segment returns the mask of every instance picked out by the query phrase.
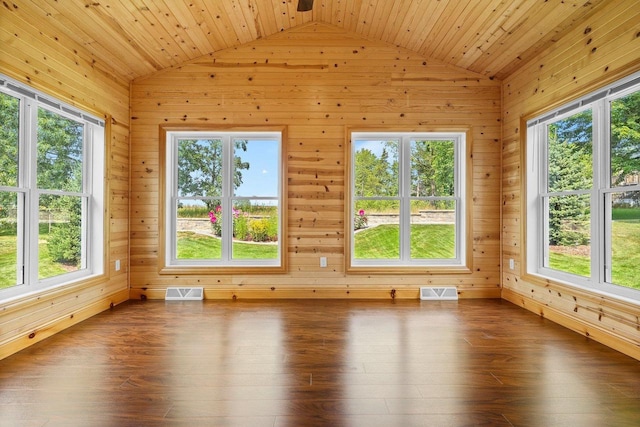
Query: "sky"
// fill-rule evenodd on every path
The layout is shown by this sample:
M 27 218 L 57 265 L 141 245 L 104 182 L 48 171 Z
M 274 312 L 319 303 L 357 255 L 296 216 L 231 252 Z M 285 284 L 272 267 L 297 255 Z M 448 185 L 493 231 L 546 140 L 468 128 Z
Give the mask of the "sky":
M 239 150 L 239 154 L 243 162 L 248 162 L 250 166 L 248 170 L 242 170 L 242 185 L 236 191 L 236 196 L 276 196 L 278 185 L 278 171 L 280 154 L 278 150 L 278 145 L 277 141 L 260 140 L 249 140 L 246 151 Z

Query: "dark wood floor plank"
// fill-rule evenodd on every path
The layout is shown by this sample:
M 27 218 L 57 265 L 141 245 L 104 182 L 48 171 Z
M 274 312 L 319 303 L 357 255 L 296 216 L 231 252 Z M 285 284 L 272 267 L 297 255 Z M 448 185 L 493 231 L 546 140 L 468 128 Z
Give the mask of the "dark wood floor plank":
M 0 361 L 0 426 L 280 426 L 499 426 L 637 426 L 640 419 L 640 363 L 502 300 L 464 300 L 456 302 L 295 300 L 285 301 L 127 302 Z

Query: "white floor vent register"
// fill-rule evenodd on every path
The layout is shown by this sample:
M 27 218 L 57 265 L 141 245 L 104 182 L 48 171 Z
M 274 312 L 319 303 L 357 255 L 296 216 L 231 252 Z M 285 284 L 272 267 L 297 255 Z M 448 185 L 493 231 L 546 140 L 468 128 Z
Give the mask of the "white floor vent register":
M 420 287 L 420 300 L 458 300 L 458 295 L 456 287 Z
M 203 288 L 191 287 L 170 287 L 166 289 L 165 300 L 177 300 L 184 301 L 191 300 L 189 301 L 203 300 L 204 293 Z

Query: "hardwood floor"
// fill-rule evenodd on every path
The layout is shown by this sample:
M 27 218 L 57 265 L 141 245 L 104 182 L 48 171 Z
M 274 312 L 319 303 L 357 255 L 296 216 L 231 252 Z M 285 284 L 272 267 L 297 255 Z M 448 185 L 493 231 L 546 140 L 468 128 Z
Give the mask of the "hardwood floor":
M 217 301 L 195 302 L 131 301 L 92 318 L 0 362 L 0 426 L 354 426 L 640 426 L 640 362 L 623 355 L 501 300 L 463 300 L 455 302 L 307 300 L 303 301 Z

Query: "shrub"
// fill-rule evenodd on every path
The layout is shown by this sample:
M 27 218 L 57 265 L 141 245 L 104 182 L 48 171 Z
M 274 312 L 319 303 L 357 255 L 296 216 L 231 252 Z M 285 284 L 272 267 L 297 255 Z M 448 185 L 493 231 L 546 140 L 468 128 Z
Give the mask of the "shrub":
M 354 222 L 354 230 L 357 230 L 362 229 L 367 227 L 368 223 L 368 219 L 365 214 L 365 211 L 361 208 L 356 216 L 355 215 Z
M 52 260 L 58 262 L 75 265 L 80 265 L 81 255 L 81 228 L 78 220 L 76 225 L 73 220 L 69 223 L 53 224 L 47 240 L 47 249 Z
M 250 237 L 252 241 L 261 242 L 269 241 L 269 223 L 268 218 L 249 219 L 249 231 Z
M 249 236 L 249 217 L 247 213 L 243 213 L 234 218 L 234 238 L 241 240 L 247 240 Z
M 208 213 L 214 235 L 220 237 L 222 234 L 222 214 L 221 207 L 219 206 L 213 211 L 209 211 Z

